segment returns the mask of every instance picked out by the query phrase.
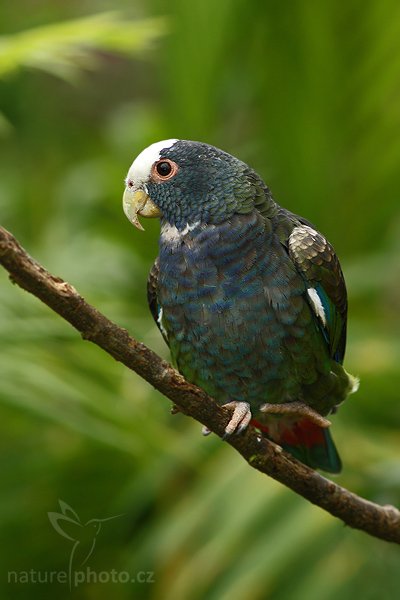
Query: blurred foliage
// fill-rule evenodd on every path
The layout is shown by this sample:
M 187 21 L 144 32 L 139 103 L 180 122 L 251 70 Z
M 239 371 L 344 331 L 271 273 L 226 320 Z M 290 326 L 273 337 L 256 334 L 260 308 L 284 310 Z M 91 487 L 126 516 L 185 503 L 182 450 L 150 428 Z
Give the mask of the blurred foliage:
M 279 202 L 316 223 L 337 248 L 346 274 L 351 302 L 347 368 L 361 377 L 361 389 L 334 417 L 334 435 L 345 465 L 338 482 L 375 501 L 399 505 L 400 341 L 400 168 L 400 5 L 394 0 L 339 3 L 329 0 L 322 3 L 227 0 L 165 3 L 160 0 L 60 2 L 22 0 L 0 5 L 0 114 L 0 219 L 43 264 L 73 283 L 89 301 L 165 357 L 169 355 L 147 312 L 145 292 L 146 273 L 157 251 L 158 223 L 146 223 L 146 235 L 134 231 L 120 210 L 123 179 L 133 157 L 150 142 L 171 137 L 207 140 L 245 159 L 265 177 Z M 7 583 L 7 571 L 67 571 L 71 544 L 51 527 L 46 512 L 59 510 L 58 498 L 70 504 L 83 520 L 123 515 L 103 525 L 88 565 L 94 571 L 154 572 L 154 583 L 83 583 L 71 593 L 76 598 L 218 599 L 329 600 L 335 598 L 393 599 L 398 596 L 400 560 L 398 548 L 345 528 L 335 519 L 247 467 L 240 457 L 214 437 L 203 439 L 198 424 L 168 413 L 168 404 L 144 382 L 89 344 L 39 302 L 10 284 L 0 271 L 1 524 L 1 595 L 5 598 L 70 598 L 67 584 Z
M 22 66 L 38 68 L 65 79 L 75 81 L 77 74 L 81 68 L 94 69 L 99 60 L 94 53 L 94 48 L 128 54 L 143 54 L 148 48 L 150 42 L 164 31 L 164 24 L 163 20 L 128 21 L 117 13 L 102 13 L 97 15 L 69 21 L 47 25 L 0 38 L 0 78 Z

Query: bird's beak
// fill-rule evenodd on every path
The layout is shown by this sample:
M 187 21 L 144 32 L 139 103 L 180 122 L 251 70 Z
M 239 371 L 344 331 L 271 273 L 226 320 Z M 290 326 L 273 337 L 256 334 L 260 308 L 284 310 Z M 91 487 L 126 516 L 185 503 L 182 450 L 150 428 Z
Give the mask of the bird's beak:
M 146 192 L 142 189 L 137 189 L 126 187 L 123 196 L 123 210 L 129 221 L 138 229 L 144 231 L 144 229 L 138 219 L 138 215 L 145 217 L 157 217 L 161 216 L 161 211 L 152 201 Z

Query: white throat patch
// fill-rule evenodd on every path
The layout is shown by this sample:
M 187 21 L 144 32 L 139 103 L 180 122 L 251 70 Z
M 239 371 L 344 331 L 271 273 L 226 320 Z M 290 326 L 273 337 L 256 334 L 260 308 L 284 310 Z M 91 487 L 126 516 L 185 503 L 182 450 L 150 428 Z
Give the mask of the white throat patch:
M 144 149 L 134 160 L 128 172 L 126 183 L 129 180 L 134 182 L 134 184 L 142 184 L 146 182 L 150 175 L 153 164 L 162 157 L 160 153 L 164 149 L 170 148 L 179 140 L 175 139 L 166 140 L 157 142 Z
M 186 236 L 200 225 L 200 221 L 197 221 L 191 224 L 187 223 L 183 230 L 178 230 L 175 225 L 170 225 L 168 222 L 163 224 L 161 228 L 161 237 L 163 242 L 170 245 L 175 245 L 182 241 L 185 236 Z

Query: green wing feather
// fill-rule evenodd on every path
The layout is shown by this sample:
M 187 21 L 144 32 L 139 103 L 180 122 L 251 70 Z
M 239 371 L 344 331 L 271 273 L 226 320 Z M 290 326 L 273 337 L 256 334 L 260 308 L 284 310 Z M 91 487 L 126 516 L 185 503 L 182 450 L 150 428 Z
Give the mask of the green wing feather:
M 301 220 L 299 225 L 294 227 L 288 239 L 288 248 L 289 254 L 295 265 L 306 281 L 308 289 L 315 290 L 323 309 L 322 314 L 316 317 L 327 341 L 332 358 L 342 364 L 344 357 L 346 343 L 347 295 L 344 278 L 339 261 L 333 248 L 327 240 L 306 221 Z M 312 297 L 308 296 L 308 300 L 315 314 L 315 306 L 312 301 Z

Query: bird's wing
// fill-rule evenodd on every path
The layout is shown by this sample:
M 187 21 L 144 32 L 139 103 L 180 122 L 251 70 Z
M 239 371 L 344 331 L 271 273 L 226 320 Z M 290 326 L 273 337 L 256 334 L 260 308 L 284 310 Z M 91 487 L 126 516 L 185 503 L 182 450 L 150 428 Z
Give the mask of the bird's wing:
M 307 284 L 307 300 L 315 316 L 329 347 L 331 356 L 339 363 L 343 362 L 346 342 L 347 296 L 344 278 L 339 261 L 333 248 L 328 241 L 305 220 L 298 218 L 298 222 L 292 231 L 288 239 L 288 247 L 289 255 Z
M 159 258 L 157 257 L 149 273 L 147 284 L 147 294 L 148 304 L 153 317 L 165 341 L 169 345 L 167 334 L 162 322 L 163 312 L 158 300 L 158 289 L 159 267 Z

